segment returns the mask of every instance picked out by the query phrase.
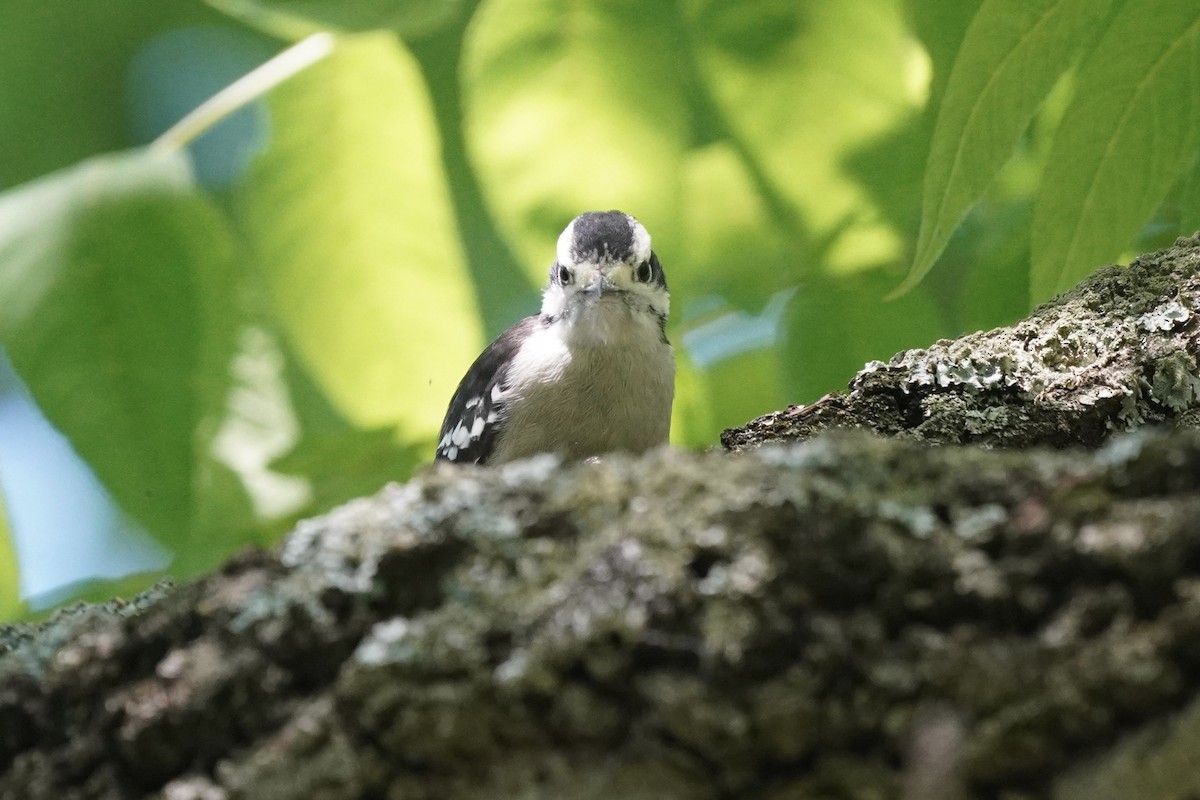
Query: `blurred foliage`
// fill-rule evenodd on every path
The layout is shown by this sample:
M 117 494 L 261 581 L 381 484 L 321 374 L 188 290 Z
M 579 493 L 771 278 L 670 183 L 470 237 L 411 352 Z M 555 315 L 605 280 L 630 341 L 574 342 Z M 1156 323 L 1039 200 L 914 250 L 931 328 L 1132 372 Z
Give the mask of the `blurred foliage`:
M 431 457 L 433 438 L 454 385 L 486 340 L 538 305 L 537 294 L 561 227 L 583 209 L 623 208 L 647 224 L 670 278 L 680 374 L 673 440 L 685 448 L 713 445 L 720 430 L 790 402 L 808 402 L 843 385 L 865 361 L 965 331 L 1007 323 L 1110 259 L 1167 241 L 1200 221 L 1200 11 L 1193 0 L 690 0 L 177 0 L 129 0 L 116 6 L 67 0 L 10 0 L 0 32 L 0 127 L 0 339 L 37 401 L 127 512 L 176 552 L 175 575 L 195 575 L 246 543 L 270 543 L 290 521 L 405 477 Z M 338 34 L 333 52 L 187 143 L 157 138 L 182 112 L 292 41 L 325 29 Z M 0 530 L 0 616 L 14 605 L 8 541 Z
M 0 498 L 0 621 L 14 618 L 19 616 L 26 610 L 21 598 L 19 581 L 20 575 L 17 555 L 12 545 L 12 539 L 4 512 L 3 498 Z

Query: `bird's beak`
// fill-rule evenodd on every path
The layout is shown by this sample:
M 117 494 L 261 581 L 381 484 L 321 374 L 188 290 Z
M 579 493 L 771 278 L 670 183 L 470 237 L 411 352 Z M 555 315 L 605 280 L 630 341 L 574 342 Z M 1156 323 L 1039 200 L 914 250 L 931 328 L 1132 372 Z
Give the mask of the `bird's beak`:
M 615 289 L 615 284 L 610 275 L 600 272 L 596 272 L 589 283 L 584 288 L 584 294 L 593 300 L 598 300 L 603 293 L 611 291 Z

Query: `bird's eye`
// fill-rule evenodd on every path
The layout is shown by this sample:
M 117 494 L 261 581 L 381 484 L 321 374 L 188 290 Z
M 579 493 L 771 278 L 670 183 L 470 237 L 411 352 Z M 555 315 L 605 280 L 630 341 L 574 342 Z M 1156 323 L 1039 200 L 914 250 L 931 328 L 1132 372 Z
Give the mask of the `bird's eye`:
M 554 279 L 561 285 L 569 285 L 573 279 L 573 275 L 568 267 L 561 265 L 556 265 L 554 269 Z
M 653 276 L 653 270 L 649 261 L 644 261 L 636 268 L 635 275 L 636 279 L 640 282 L 649 283 Z

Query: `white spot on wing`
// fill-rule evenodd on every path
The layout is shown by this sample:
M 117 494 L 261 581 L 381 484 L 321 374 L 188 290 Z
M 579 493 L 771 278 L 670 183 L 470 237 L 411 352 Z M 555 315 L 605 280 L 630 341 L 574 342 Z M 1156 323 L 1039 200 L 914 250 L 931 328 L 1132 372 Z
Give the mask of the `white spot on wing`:
M 470 437 L 469 431 L 464 424 L 460 422 L 453 431 L 452 438 L 453 444 L 457 447 L 462 447 L 466 445 Z

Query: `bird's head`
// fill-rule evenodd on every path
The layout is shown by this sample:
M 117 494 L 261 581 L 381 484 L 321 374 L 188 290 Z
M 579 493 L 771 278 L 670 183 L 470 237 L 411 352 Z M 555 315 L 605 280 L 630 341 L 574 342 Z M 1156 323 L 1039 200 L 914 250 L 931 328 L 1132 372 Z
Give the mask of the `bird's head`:
M 608 318 L 618 314 L 637 317 L 644 315 L 664 327 L 669 308 L 669 295 L 663 270 L 651 247 L 651 239 L 645 228 L 631 216 L 615 210 L 606 212 L 586 212 L 575 218 L 558 238 L 556 258 L 550 269 L 549 280 L 543 294 L 542 315 L 571 323 L 601 316 Z

